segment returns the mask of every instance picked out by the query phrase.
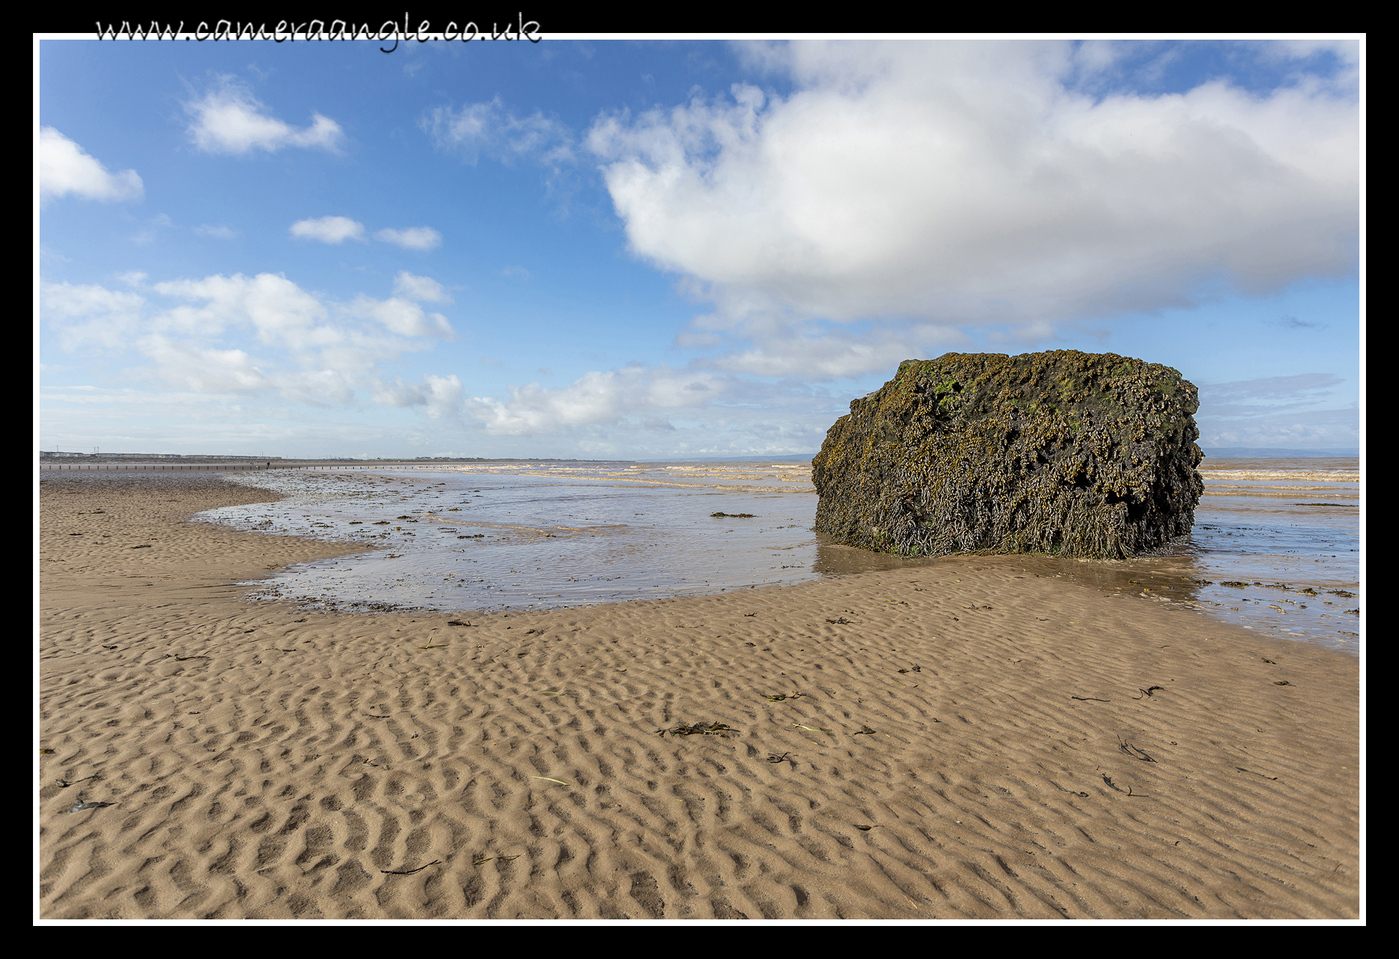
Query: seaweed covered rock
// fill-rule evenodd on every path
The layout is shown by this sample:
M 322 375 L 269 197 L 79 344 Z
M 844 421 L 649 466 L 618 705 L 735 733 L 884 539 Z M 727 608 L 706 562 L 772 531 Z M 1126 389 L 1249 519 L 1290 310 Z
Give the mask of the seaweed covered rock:
M 907 360 L 881 389 L 851 403 L 851 412 L 833 425 L 812 465 L 818 501 L 816 530 L 843 544 L 906 555 L 940 555 L 964 551 L 1039 552 L 1077 557 L 1124 558 L 1149 552 L 1190 531 L 1202 487 L 1198 468 L 1197 390 L 1173 368 L 1115 355 L 1057 351 L 1016 356 L 950 353 L 931 361 Z

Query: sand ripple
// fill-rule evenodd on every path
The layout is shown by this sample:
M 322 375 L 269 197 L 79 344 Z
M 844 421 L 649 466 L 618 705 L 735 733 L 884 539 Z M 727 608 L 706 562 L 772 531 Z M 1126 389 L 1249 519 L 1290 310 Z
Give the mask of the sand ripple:
M 38 914 L 43 918 L 786 919 L 873 918 L 1355 918 L 1360 914 L 1358 672 L 1354 658 L 1231 631 L 1192 612 L 1095 594 L 1027 561 L 968 561 L 705 597 L 520 614 L 325 614 L 244 602 L 231 584 L 257 570 L 334 551 L 329 546 L 178 522 L 219 496 L 256 496 L 251 489 L 46 485 L 42 489 L 40 691 L 39 828 Z M 691 723 L 723 723 L 727 736 L 661 734 Z M 111 805 L 68 813 L 78 797 Z

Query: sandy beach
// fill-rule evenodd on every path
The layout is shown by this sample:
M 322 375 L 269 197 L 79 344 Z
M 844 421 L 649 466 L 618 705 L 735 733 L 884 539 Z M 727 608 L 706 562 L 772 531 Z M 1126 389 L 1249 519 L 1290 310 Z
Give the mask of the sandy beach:
M 1360 661 L 1344 653 L 1280 641 L 1134 596 L 1101 594 L 1059 575 L 1054 561 L 1033 557 L 961 557 L 933 565 L 697 597 L 525 613 L 319 613 L 247 598 L 242 582 L 284 565 L 340 554 L 349 547 L 187 522 L 198 510 L 264 500 L 272 494 L 197 473 L 43 476 L 40 483 L 36 918 L 43 919 L 496 919 L 521 920 L 1362 919 Z

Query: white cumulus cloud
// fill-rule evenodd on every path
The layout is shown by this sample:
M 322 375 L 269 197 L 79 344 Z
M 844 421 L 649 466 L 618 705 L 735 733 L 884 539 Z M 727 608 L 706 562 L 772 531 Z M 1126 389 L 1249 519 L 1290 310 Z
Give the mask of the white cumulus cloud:
M 399 296 L 381 300 L 360 294 L 348 303 L 329 301 L 277 273 L 220 275 L 148 283 L 145 273 L 133 272 L 120 278 L 148 294 L 108 289 L 102 286 L 49 283 L 41 285 L 41 316 L 56 330 L 63 350 L 104 349 L 114 357 L 132 350 L 150 364 L 139 371 L 143 380 L 161 380 L 181 391 L 206 394 L 265 395 L 312 405 L 350 404 L 360 397 L 397 406 L 423 406 L 430 417 L 453 415 L 460 408 L 461 384 L 453 375 L 426 374 L 419 386 L 389 385 L 381 370 L 404 353 L 427 350 L 456 334 L 446 317 Z M 399 285 L 415 286 L 424 298 L 433 292 L 434 280 L 405 273 Z
M 213 153 L 244 154 L 257 150 L 272 152 L 288 147 L 317 148 L 338 152 L 344 137 L 343 130 L 335 121 L 318 113 L 313 114 L 310 125 L 302 128 L 294 127 L 267 113 L 267 109 L 242 82 L 230 76 L 219 76 L 205 96 L 184 105 L 192 119 L 188 133 L 199 149 Z
M 429 277 L 412 274 L 406 271 L 401 271 L 395 276 L 394 291 L 397 295 L 422 302 L 452 303 L 453 299 L 441 283 Z
M 354 300 L 349 309 L 355 315 L 371 319 L 395 334 L 413 337 L 438 337 L 448 339 L 454 338 L 455 333 L 446 317 L 439 313 L 428 313 L 418 304 L 409 300 L 396 297 L 385 300 L 377 300 L 361 295 Z
M 201 306 L 179 306 L 160 313 L 153 321 L 161 330 L 203 336 L 219 336 L 226 328 L 252 327 L 262 343 L 280 343 L 298 351 L 338 342 L 342 335 L 329 322 L 330 312 L 320 300 L 280 274 L 262 273 L 250 278 L 238 273 L 231 277 L 216 275 L 197 280 L 166 281 L 152 285 L 155 291 L 167 297 L 203 302 Z
M 407 384 L 397 377 L 393 384 L 383 383 L 378 389 L 376 399 L 383 404 L 402 407 L 423 406 L 429 417 L 435 419 L 454 416 L 462 405 L 463 387 L 457 375 L 438 376 L 425 373 L 420 384 Z
M 146 301 L 140 294 L 110 290 L 99 285 L 59 283 L 43 283 L 40 289 L 40 308 L 42 318 L 59 331 L 60 341 L 66 349 L 99 348 L 116 350 L 125 346 L 137 329 Z
M 739 327 L 760 315 L 844 319 L 895 317 L 944 323 L 1027 323 L 1181 306 L 1221 281 L 1250 292 L 1274 290 L 1304 277 L 1340 274 L 1354 268 L 1359 206 L 1359 97 L 1299 84 L 1261 96 L 1213 82 L 1181 94 L 1088 96 L 1065 83 L 1076 68 L 1070 45 L 1057 42 L 805 41 L 755 48 L 754 55 L 795 81 L 793 93 L 781 98 L 739 83 L 727 95 L 633 116 L 625 112 L 599 118 L 587 136 L 635 254 L 681 275 L 718 305 L 718 318 Z M 1090 47 L 1079 59 L 1103 70 L 1119 51 Z
M 149 335 L 142 340 L 142 351 L 158 365 L 162 379 L 177 388 L 206 393 L 246 393 L 258 391 L 273 385 L 271 380 L 256 364 L 252 357 L 241 349 L 219 349 L 202 347 L 160 335 Z
M 144 195 L 143 182 L 137 173 L 130 169 L 114 174 L 74 142 L 52 127 L 45 127 L 40 130 L 39 145 L 40 174 L 39 179 L 41 198 L 45 200 L 71 195 L 103 201 L 140 201 Z

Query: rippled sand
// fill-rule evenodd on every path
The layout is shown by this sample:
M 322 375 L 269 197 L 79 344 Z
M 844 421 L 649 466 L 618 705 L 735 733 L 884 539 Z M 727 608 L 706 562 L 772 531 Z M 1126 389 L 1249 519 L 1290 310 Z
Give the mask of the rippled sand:
M 1131 595 L 1107 596 L 1012 558 L 962 560 L 719 595 L 530 613 L 316 614 L 273 603 L 249 604 L 235 582 L 344 547 L 183 522 L 193 512 L 264 494 L 197 477 L 41 483 L 37 916 L 44 919 L 241 918 L 530 919 L 1361 918 L 1359 663 L 1355 657 L 1261 636 Z

